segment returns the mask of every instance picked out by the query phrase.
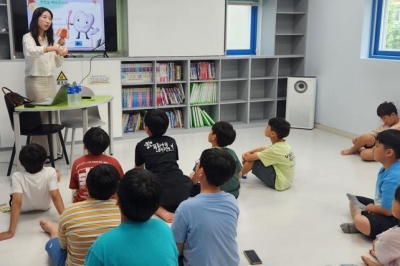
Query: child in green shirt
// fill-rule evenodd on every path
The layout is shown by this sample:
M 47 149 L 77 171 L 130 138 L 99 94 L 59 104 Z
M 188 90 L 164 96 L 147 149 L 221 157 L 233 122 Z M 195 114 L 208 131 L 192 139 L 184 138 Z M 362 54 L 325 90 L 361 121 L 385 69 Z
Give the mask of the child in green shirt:
M 271 139 L 272 145 L 265 147 L 260 147 L 243 153 L 242 158 L 243 167 L 241 173 L 246 174 L 250 171 L 269 187 L 280 191 L 288 189 L 292 184 L 295 172 L 295 156 L 290 146 L 284 138 L 288 136 L 290 131 L 290 124 L 283 118 L 276 117 L 269 120 L 268 125 L 265 130 L 265 136 Z
M 242 175 L 241 170 L 242 172 L 242 166 L 235 152 L 231 149 L 226 146 L 233 144 L 236 137 L 236 133 L 233 127 L 229 122 L 221 121 L 214 124 L 208 136 L 208 140 L 211 144 L 213 148 L 221 148 L 228 152 L 234 159 L 236 167 L 235 174 L 225 183 L 220 187 L 221 190 L 230 193 L 238 199 L 239 194 L 240 184 L 239 179 Z

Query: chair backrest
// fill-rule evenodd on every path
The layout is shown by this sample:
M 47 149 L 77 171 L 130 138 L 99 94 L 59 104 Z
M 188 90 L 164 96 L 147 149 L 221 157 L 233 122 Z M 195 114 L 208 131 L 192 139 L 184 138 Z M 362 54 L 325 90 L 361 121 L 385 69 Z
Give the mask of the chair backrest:
M 88 117 L 92 117 L 101 119 L 98 107 L 96 106 L 97 107 L 88 108 Z M 85 96 L 91 96 L 95 95 L 93 91 L 89 88 L 85 86 L 82 86 L 82 95 Z
M 33 130 L 40 126 L 42 123 L 40 115 L 40 112 L 23 112 L 19 114 L 20 120 L 20 124 L 21 134 L 25 135 L 25 133 L 29 133 L 29 131 Z M 14 129 L 14 125 L 13 114 L 15 110 L 15 106 L 13 102 L 5 95 L 4 94 L 4 98 L 8 113 L 12 129 L 13 131 Z
M 83 119 L 82 114 L 82 110 L 79 109 L 76 109 L 72 110 L 60 111 L 60 117 L 61 123 L 64 121 L 71 119 L 77 119 L 81 120 Z M 96 106 L 88 108 L 88 118 L 92 117 L 96 118 L 101 119 L 99 111 L 98 106 Z M 82 96 L 91 96 L 95 95 L 93 91 L 89 88 L 85 86 L 82 86 Z

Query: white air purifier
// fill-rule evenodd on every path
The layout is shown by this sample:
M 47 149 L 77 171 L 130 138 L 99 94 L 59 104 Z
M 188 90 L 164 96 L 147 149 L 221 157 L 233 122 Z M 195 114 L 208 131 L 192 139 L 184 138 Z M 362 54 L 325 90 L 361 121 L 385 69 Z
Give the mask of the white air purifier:
M 314 127 L 315 106 L 316 94 L 316 84 L 317 80 L 316 77 L 296 76 L 289 76 L 287 82 L 287 89 L 286 112 L 286 120 L 290 123 L 292 128 L 313 129 Z

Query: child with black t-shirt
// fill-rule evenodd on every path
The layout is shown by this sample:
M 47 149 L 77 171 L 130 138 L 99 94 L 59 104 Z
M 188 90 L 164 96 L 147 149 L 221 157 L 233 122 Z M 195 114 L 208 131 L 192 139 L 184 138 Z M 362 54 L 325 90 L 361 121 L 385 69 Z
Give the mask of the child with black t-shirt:
M 167 222 L 172 222 L 174 215 L 176 209 L 182 201 L 186 200 L 189 196 L 194 183 L 197 183 L 197 180 L 192 180 L 181 171 L 177 163 L 179 159 L 178 152 L 178 148 L 175 139 L 168 136 L 164 136 L 169 124 L 169 119 L 165 112 L 158 109 L 147 111 L 144 118 L 145 130 L 149 137 L 142 140 L 136 145 L 135 154 L 135 168 L 146 169 L 156 174 L 160 182 L 163 189 L 163 196 L 160 206 L 156 212 L 157 215 Z

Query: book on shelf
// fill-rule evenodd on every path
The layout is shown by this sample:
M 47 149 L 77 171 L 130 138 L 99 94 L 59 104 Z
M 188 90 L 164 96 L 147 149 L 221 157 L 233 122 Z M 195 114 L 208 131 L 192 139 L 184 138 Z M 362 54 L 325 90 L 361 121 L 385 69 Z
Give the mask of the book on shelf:
M 125 133 L 132 132 L 136 132 L 144 129 L 144 116 L 146 112 L 145 110 L 144 112 L 126 113 L 123 114 L 122 121 L 123 132 Z
M 182 65 L 174 63 L 175 62 L 167 62 L 165 63 L 156 63 L 156 81 L 158 82 L 162 82 L 181 81 L 183 78 L 183 69 Z
M 207 82 L 203 83 L 191 83 L 190 86 L 190 104 L 199 104 L 212 103 L 216 103 L 217 101 L 217 83 L 213 82 Z
M 191 113 L 190 111 L 191 116 L 190 119 L 190 123 L 191 127 L 198 128 L 196 127 L 211 126 L 216 123 L 214 121 L 209 115 L 206 111 L 197 106 L 193 107 L 191 107 Z
M 135 87 L 131 88 L 124 88 L 122 91 L 122 107 L 125 108 L 146 107 L 151 107 L 153 104 L 153 100 L 152 102 L 153 94 L 152 96 L 153 91 L 151 87 Z
M 121 67 L 121 80 L 122 84 L 148 83 L 151 83 L 153 80 L 153 67 L 152 63 L 134 63 L 130 64 L 122 64 Z
M 194 62 L 190 63 L 190 79 L 193 80 L 212 80 L 216 78 L 215 63 L 213 62 Z
M 183 104 L 185 100 L 185 96 L 182 84 L 177 84 L 176 86 L 172 87 L 157 87 L 157 105 L 159 106 L 176 105 Z
M 182 120 L 183 121 L 182 111 L 178 109 L 175 109 L 171 110 L 167 110 L 166 113 L 169 119 L 169 128 L 182 128 L 183 126 Z
M 123 113 L 122 120 L 122 125 L 123 131 L 124 133 L 135 132 L 139 131 L 144 130 L 144 117 L 147 111 L 143 110 L 144 111 L 129 113 Z M 170 109 L 165 111 L 166 115 L 168 116 L 169 122 L 169 128 L 180 128 L 184 127 L 183 120 L 183 114 L 181 110 L 179 109 Z
M 210 125 L 211 126 L 215 124 L 215 121 L 210 117 L 208 113 L 203 110 L 202 111 L 202 116 L 207 120 Z

